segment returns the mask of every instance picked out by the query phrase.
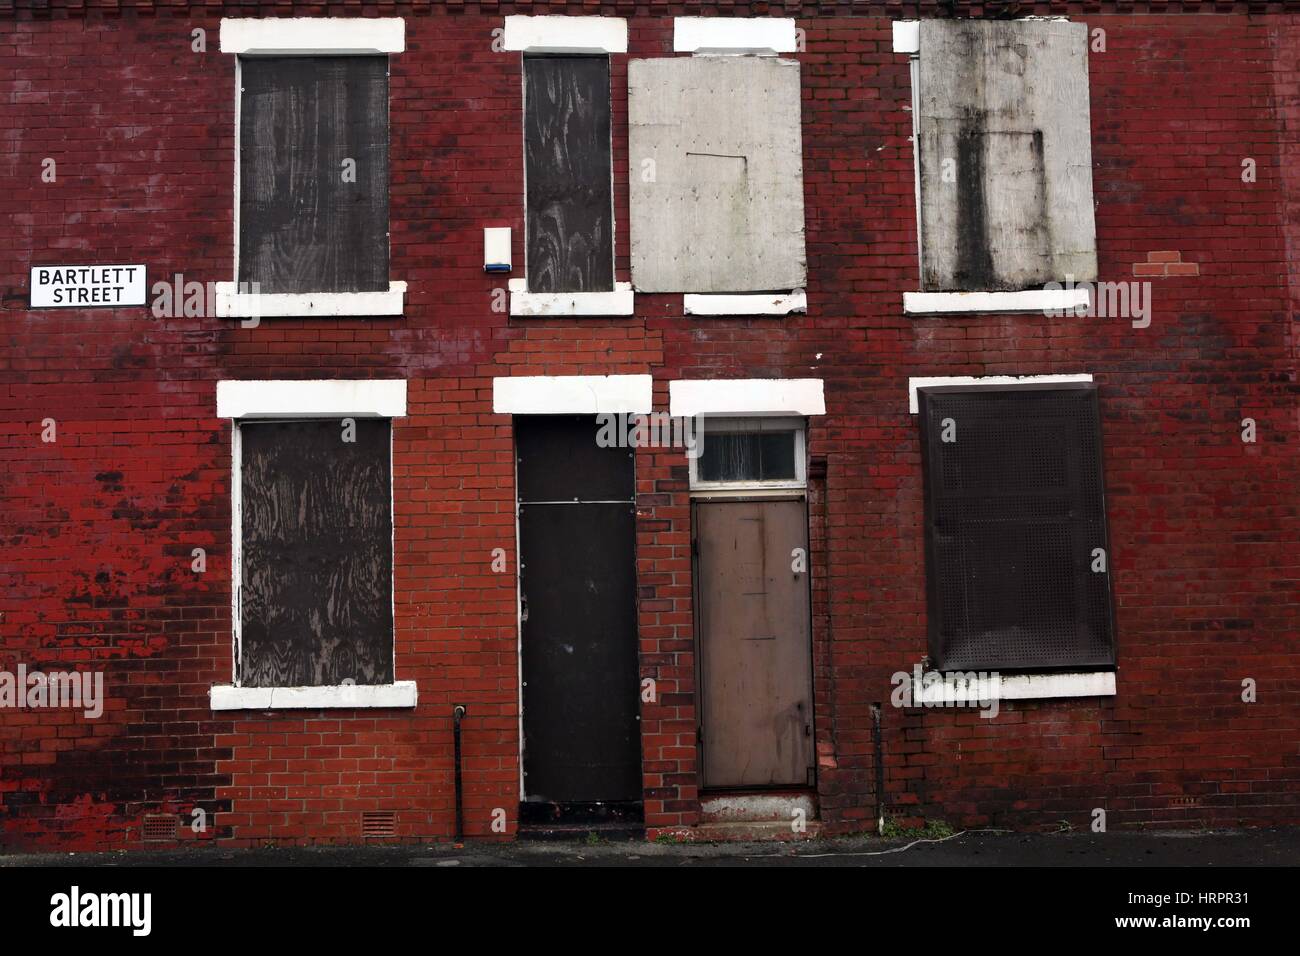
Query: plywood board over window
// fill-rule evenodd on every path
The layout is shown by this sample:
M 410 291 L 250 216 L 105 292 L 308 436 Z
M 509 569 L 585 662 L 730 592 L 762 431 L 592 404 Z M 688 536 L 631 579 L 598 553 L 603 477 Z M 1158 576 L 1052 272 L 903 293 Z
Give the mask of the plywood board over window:
M 1070 277 L 1079 282 L 1097 279 L 1091 164 L 1086 25 L 1061 21 L 925 21 L 921 22 L 917 90 L 917 115 L 922 253 L 922 288 L 927 291 L 1019 291 Z
M 390 422 L 386 419 L 356 418 L 345 423 L 339 420 L 241 422 L 240 537 L 242 576 L 240 583 L 240 683 L 245 687 L 303 687 L 390 684 L 394 681 L 393 644 Z
M 609 60 L 607 56 L 526 56 L 525 61 L 525 113 L 527 277 L 529 291 L 545 293 L 606 292 L 614 289 Z
M 634 60 L 629 65 L 631 260 L 634 286 L 640 291 L 706 293 L 788 291 L 806 285 L 801 127 L 800 71 L 798 61 L 773 58 L 698 58 Z
M 389 290 L 388 193 L 388 59 L 382 56 L 287 56 L 241 58 L 239 221 L 239 281 L 259 283 L 261 293 L 351 293 Z

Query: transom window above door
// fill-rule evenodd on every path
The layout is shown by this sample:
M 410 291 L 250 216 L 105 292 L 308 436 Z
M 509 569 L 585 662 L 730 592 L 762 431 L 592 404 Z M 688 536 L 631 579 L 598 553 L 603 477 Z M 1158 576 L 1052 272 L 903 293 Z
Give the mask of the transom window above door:
M 805 422 L 798 418 L 720 418 L 698 417 L 695 422 L 695 446 L 690 455 L 690 488 L 696 491 L 736 491 L 801 490 L 806 484 Z

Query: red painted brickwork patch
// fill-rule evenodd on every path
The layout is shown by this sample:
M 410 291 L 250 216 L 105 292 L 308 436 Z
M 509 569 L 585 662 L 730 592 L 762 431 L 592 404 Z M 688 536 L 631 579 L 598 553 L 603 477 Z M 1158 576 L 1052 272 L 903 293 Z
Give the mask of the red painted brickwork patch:
M 1194 262 L 1181 262 L 1181 253 L 1175 251 L 1159 251 L 1149 253 L 1146 262 L 1133 264 L 1133 275 L 1140 277 L 1179 276 L 1194 276 L 1199 275 L 1199 264 Z

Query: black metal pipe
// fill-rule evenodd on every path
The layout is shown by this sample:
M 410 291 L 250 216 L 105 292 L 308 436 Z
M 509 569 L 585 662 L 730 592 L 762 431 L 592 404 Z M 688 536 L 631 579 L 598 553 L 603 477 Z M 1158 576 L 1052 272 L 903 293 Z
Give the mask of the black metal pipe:
M 883 759 L 882 722 L 881 704 L 877 702 L 871 705 L 875 771 L 875 785 L 877 830 L 878 834 L 883 833 L 885 808 L 885 779 Z
M 456 704 L 453 709 L 454 735 L 454 781 L 455 803 L 455 842 L 462 842 L 464 830 L 463 821 L 463 791 L 461 729 L 462 719 L 467 715 L 467 708 L 463 705 Z

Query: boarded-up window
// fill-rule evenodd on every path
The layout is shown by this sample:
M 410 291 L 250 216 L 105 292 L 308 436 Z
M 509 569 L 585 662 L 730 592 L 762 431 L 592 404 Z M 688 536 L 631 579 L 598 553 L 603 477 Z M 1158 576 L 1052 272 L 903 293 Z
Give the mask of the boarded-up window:
M 1097 394 L 1093 386 L 927 387 L 919 390 L 926 493 L 928 615 L 931 659 L 944 670 L 990 670 L 1107 667 L 1114 664 L 1110 578 Z
M 387 419 L 248 422 L 240 425 L 240 625 L 240 683 L 246 687 L 337 686 L 349 681 L 358 684 L 385 684 L 393 682 L 392 554 L 390 424 Z
M 705 293 L 785 291 L 804 287 L 806 278 L 801 128 L 800 71 L 798 61 L 767 57 L 696 57 L 631 61 L 629 68 L 631 251 L 633 283 L 641 291 Z
M 916 116 L 920 187 L 922 287 L 930 291 L 1007 291 L 1038 287 L 1056 280 L 1094 281 L 1097 273 L 1092 189 L 1086 25 L 1061 21 L 1020 21 L 926 20 L 921 22 Z
M 610 86 L 608 57 L 598 56 L 525 56 L 525 113 L 527 272 L 528 289 L 535 292 L 605 292 L 613 290 L 613 234 L 610 123 Z
M 239 220 L 239 281 L 257 282 L 261 293 L 333 293 L 383 291 L 389 288 L 388 199 L 388 58 L 367 56 L 241 57 Z

